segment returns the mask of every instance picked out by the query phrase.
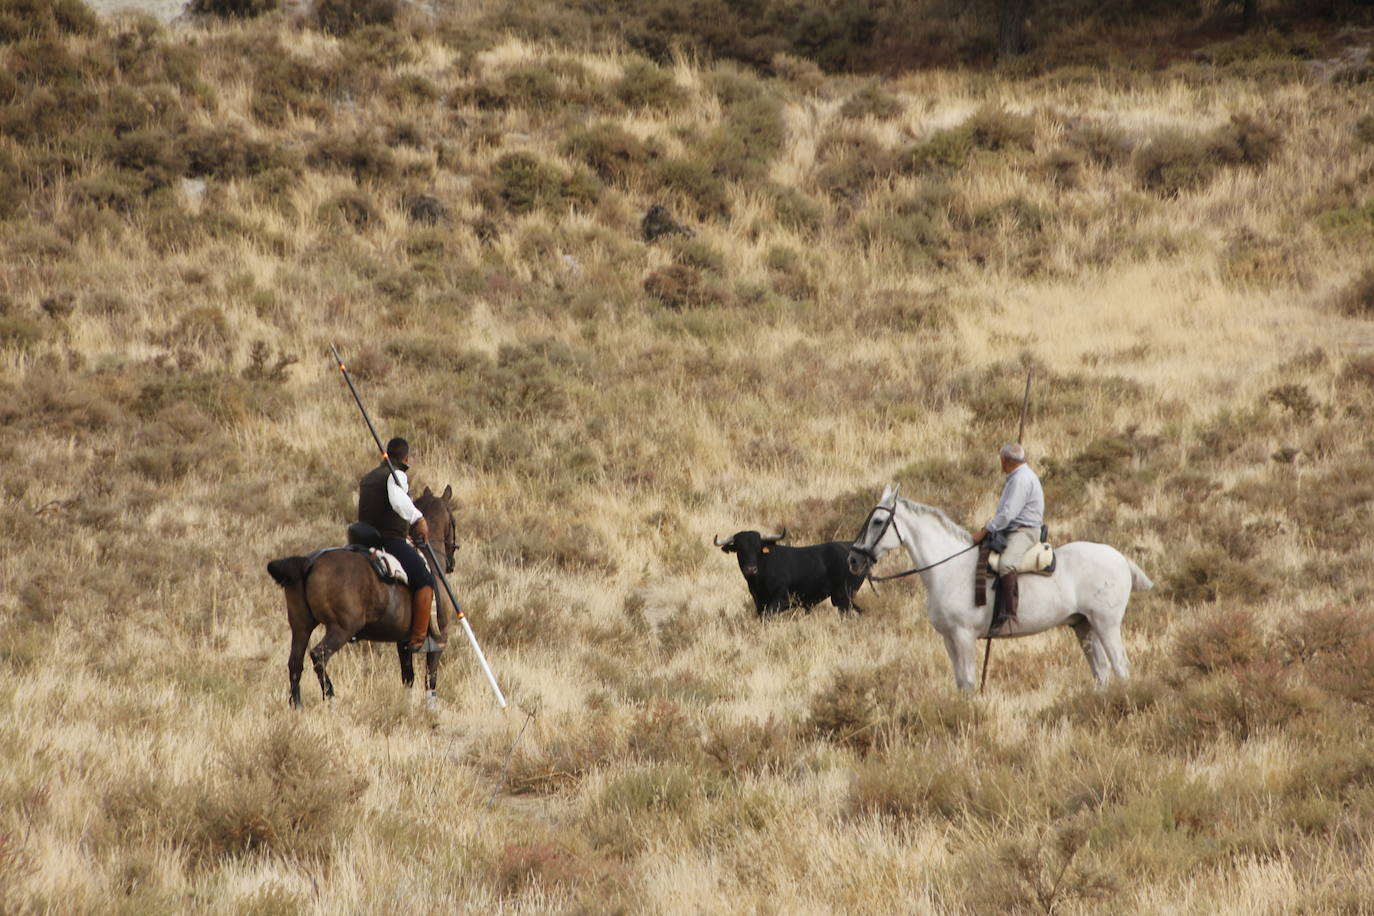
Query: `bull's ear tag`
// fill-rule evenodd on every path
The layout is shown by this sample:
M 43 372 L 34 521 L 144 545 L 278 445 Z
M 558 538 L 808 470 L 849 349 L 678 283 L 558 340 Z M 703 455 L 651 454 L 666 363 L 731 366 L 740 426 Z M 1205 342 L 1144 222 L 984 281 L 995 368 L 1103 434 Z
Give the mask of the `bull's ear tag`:
M 769 553 L 771 549 L 771 548 L 766 546 L 762 548 L 762 552 L 765 553 Z

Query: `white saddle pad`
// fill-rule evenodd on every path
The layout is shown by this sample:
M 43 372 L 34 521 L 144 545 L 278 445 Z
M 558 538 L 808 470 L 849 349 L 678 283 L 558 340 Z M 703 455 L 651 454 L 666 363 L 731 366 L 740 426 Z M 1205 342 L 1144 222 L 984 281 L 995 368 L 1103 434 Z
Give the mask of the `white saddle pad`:
M 1047 543 L 1041 543 L 1037 544 L 1027 551 L 1017 568 L 1019 573 L 1030 573 L 1043 572 L 1052 564 L 1054 555 L 1052 547 Z M 989 556 L 989 565 L 994 573 L 1000 573 L 1002 554 L 992 552 Z

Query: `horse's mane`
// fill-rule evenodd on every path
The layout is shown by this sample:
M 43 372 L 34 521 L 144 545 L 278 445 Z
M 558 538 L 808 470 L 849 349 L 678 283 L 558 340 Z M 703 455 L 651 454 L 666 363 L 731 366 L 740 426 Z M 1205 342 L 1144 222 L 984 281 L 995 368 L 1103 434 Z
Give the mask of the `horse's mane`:
M 956 523 L 942 510 L 936 507 L 916 502 L 904 497 L 896 498 L 912 513 L 919 516 L 926 516 L 934 519 L 950 534 L 964 543 L 972 543 L 972 537 L 968 531 Z

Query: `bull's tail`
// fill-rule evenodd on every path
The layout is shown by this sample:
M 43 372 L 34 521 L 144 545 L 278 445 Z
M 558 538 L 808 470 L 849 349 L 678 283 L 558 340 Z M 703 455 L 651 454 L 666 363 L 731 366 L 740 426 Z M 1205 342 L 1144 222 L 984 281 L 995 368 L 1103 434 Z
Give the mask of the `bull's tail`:
M 292 556 L 273 560 L 267 564 L 267 572 L 278 585 L 284 588 L 304 585 L 307 569 L 307 558 L 303 556 Z
M 1132 579 L 1132 591 L 1143 591 L 1151 589 L 1154 583 L 1134 562 L 1127 558 L 1126 561 L 1130 570 Z

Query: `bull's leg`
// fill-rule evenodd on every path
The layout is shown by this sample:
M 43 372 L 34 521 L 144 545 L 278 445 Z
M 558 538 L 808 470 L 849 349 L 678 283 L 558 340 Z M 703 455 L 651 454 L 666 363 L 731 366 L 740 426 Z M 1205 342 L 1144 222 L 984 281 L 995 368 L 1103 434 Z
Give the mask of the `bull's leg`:
M 414 679 L 413 655 L 408 649 L 406 643 L 403 641 L 397 643 L 397 647 L 399 659 L 400 670 L 403 686 L 409 688 L 413 686 Z
M 326 672 L 326 664 L 329 658 L 348 641 L 351 634 L 346 630 L 333 624 L 327 624 L 324 636 L 310 652 L 314 670 L 320 683 L 323 695 L 326 700 L 331 700 L 335 694 L 333 686 Z
M 1085 657 L 1089 665 L 1096 684 L 1100 687 L 1106 683 L 1108 675 L 1108 660 L 1087 619 L 1080 618 L 1071 624 L 1073 630 Z
M 831 598 L 832 603 L 843 613 L 863 613 L 862 609 L 853 600 L 854 591 L 845 583 L 840 585 L 832 591 Z

